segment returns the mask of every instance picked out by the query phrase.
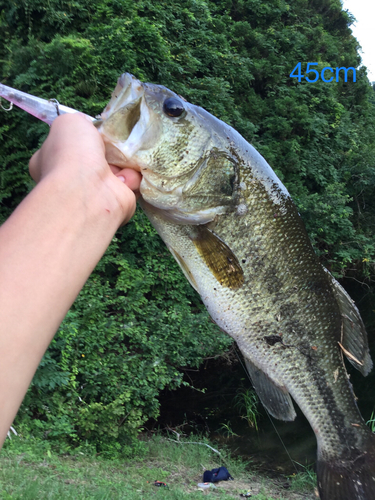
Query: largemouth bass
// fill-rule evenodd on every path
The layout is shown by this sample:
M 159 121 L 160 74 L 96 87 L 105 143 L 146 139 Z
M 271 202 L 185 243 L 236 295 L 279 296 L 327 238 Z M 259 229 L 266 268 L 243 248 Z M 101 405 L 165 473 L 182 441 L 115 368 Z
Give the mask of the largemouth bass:
M 297 210 L 286 189 L 262 156 L 233 129 L 201 108 L 191 104 L 164 87 L 140 82 L 129 74 L 121 77 L 98 126 L 107 145 L 107 159 L 120 166 L 131 160 L 140 166 L 142 176 L 140 204 L 193 287 L 198 291 L 213 320 L 236 341 L 244 357 L 251 379 L 260 399 L 271 415 L 282 420 L 293 420 L 296 416 L 291 397 L 299 406 L 315 431 L 318 447 L 318 486 L 321 498 L 328 500 L 375 500 L 375 439 L 359 413 L 343 362 L 343 355 L 366 376 L 372 367 L 365 329 L 357 309 L 345 291 L 317 259 Z
M 314 252 L 301 219 L 286 189 L 263 157 L 232 128 L 199 107 L 191 104 L 165 87 L 141 82 L 131 75 L 125 73 L 120 78 L 109 103 L 96 124 L 105 141 L 107 161 L 121 167 L 133 165 L 142 172 L 140 205 L 180 266 L 187 279 L 200 295 L 213 320 L 235 340 L 244 357 L 253 385 L 261 401 L 272 416 L 287 421 L 296 417 L 291 397 L 302 410 L 315 432 L 318 447 L 317 472 L 320 497 L 324 500 L 375 500 L 375 438 L 360 416 L 344 365 L 344 356 L 365 376 L 372 368 L 365 328 L 355 305 L 343 288 L 319 262 Z

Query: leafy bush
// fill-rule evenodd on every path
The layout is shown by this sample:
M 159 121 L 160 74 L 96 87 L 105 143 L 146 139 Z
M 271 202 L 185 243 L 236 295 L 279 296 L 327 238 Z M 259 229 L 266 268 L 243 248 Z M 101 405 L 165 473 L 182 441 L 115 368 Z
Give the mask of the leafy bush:
M 298 82 L 288 76 L 298 62 L 317 61 L 320 67 L 359 66 L 358 44 L 349 28 L 352 19 L 337 0 L 312 1 L 288 0 L 160 0 L 98 0 L 0 1 L 0 79 L 4 83 L 45 98 L 55 97 L 62 103 L 93 115 L 99 114 L 108 101 L 118 75 L 127 70 L 143 80 L 164 84 L 232 125 L 263 154 L 287 186 L 297 204 L 321 261 L 338 276 L 349 275 L 369 282 L 374 273 L 375 179 L 375 98 L 363 68 L 357 70 L 357 82 L 319 83 Z M 166 250 L 140 212 L 114 240 L 66 318 L 42 362 L 18 416 L 17 427 L 71 445 L 86 442 L 104 451 L 114 443 L 123 447 L 129 444 L 147 418 L 158 414 L 158 392 L 165 387 L 178 387 L 183 381 L 181 366 L 199 365 L 205 356 L 218 354 L 231 343 L 212 323 Z M 29 157 L 47 135 L 48 127 L 16 109 L 10 113 L 1 112 L 0 135 L 0 222 L 5 219 L 33 186 L 26 167 Z

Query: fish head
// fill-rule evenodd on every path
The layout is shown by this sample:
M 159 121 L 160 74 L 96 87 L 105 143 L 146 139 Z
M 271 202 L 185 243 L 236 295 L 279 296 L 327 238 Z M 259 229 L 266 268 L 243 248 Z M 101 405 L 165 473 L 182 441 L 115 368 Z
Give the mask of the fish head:
M 236 188 L 239 182 L 236 156 L 231 150 L 230 132 L 231 128 L 201 108 L 189 103 L 180 96 L 163 86 L 141 82 L 127 72 L 120 77 L 109 103 L 103 112 L 97 125 L 106 145 L 106 157 L 108 162 L 121 167 L 132 167 L 140 170 L 142 177 L 140 192 L 144 202 L 163 213 L 168 219 L 181 224 L 204 224 L 230 209 L 236 202 Z

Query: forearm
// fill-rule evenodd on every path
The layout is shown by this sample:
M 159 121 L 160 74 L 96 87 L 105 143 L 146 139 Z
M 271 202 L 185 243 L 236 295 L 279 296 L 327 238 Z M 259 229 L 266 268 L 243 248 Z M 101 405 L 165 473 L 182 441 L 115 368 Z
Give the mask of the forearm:
M 41 358 L 69 308 L 110 242 L 116 230 L 124 219 L 124 213 L 117 201 L 109 196 L 106 182 L 72 183 L 70 178 L 59 175 L 49 175 L 38 184 L 0 229 L 0 413 L 0 443 L 4 439 Z

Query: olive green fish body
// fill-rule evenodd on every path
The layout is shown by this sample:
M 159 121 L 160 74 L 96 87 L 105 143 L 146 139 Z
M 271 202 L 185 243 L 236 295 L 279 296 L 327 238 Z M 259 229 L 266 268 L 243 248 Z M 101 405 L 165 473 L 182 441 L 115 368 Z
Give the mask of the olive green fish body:
M 276 386 L 290 393 L 308 419 L 317 436 L 318 442 L 326 452 L 336 457 L 340 449 L 342 456 L 347 456 L 349 446 L 357 446 L 368 432 L 357 409 L 344 367 L 340 348 L 342 317 L 327 273 L 318 262 L 296 208 L 283 189 L 279 190 L 277 203 L 269 197 L 268 193 L 243 165 L 240 177 L 237 209 L 228 214 L 220 216 L 202 232 L 211 232 L 225 242 L 237 259 L 243 272 L 243 283 L 237 289 L 235 281 L 233 288 L 224 284 L 210 271 L 205 259 L 196 248 L 197 234 L 203 229 L 187 225 L 175 225 L 153 211 L 151 206 L 143 203 L 143 208 L 192 284 L 200 294 L 213 320 L 226 332 L 234 338 L 246 359 L 267 375 Z M 285 420 L 294 419 L 295 413 L 289 405 L 281 416 Z M 278 416 L 278 409 L 272 413 Z M 355 428 L 351 424 L 361 425 Z
M 374 438 L 359 414 L 343 361 L 343 355 L 366 376 L 372 367 L 364 326 L 357 309 L 345 291 L 320 264 L 313 250 L 300 217 L 286 189 L 262 156 L 233 129 L 201 108 L 188 103 L 166 88 L 140 82 L 130 75 L 122 75 L 98 127 L 107 145 L 107 158 L 120 166 L 135 162 L 143 176 L 141 187 L 141 206 L 177 261 L 192 286 L 197 290 L 214 321 L 236 341 L 243 355 L 254 386 L 263 404 L 274 417 L 287 421 L 296 418 L 291 395 L 308 419 L 317 437 L 318 449 L 318 484 L 321 498 L 329 500 L 371 500 L 375 498 L 375 465 Z

